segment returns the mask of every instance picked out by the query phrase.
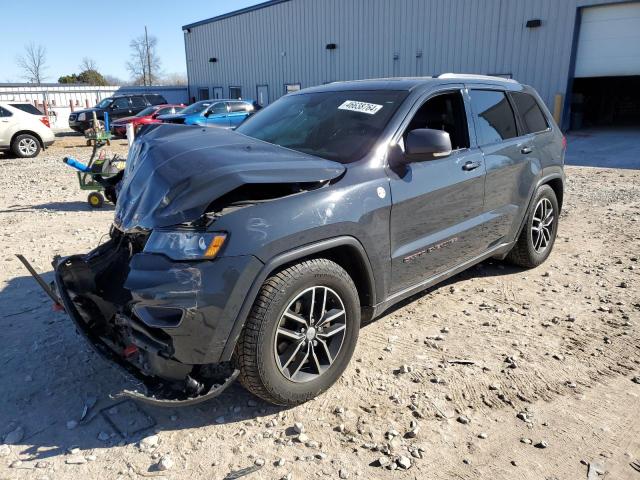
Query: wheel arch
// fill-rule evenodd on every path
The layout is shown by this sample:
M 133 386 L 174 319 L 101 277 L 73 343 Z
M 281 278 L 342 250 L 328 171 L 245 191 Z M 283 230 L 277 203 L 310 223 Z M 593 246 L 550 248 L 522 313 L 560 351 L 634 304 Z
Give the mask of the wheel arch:
M 16 132 L 12 135 L 10 142 L 10 146 L 13 146 L 13 143 L 18 136 L 20 135 L 27 134 L 33 136 L 37 139 L 39 143 L 41 148 L 44 148 L 44 144 L 42 139 L 39 134 L 33 131 L 23 129 Z
M 376 294 L 374 273 L 363 245 L 356 238 L 349 236 L 342 236 L 321 241 L 291 250 L 278 255 L 266 262 L 260 273 L 254 281 L 240 309 L 222 354 L 220 361 L 226 361 L 230 359 L 247 317 L 265 280 L 275 272 L 296 263 L 315 258 L 326 258 L 336 263 L 346 270 L 353 280 L 357 290 L 363 314 L 364 320 L 373 312 L 373 307 L 376 303 Z

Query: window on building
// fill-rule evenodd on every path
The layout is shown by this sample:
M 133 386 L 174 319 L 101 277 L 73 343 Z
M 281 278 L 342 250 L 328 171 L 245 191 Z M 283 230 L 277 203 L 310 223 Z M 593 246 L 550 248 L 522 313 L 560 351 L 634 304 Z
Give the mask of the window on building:
M 511 95 L 514 101 L 517 110 L 523 122 L 525 130 L 525 133 L 534 133 L 543 131 L 548 128 L 548 124 L 544 115 L 537 101 L 532 95 L 524 93 L 514 92 Z
M 489 90 L 471 90 L 470 95 L 479 145 L 486 145 L 517 137 L 517 131 L 514 114 L 510 104 L 504 92 Z
M 405 132 L 405 136 L 412 130 L 425 128 L 446 131 L 450 137 L 453 150 L 469 148 L 468 130 L 463 98 L 459 91 L 455 91 L 438 95 L 427 100 L 415 114 Z
M 301 84 L 299 83 L 288 83 L 290 84 L 285 84 L 285 94 L 291 93 L 294 92 L 301 90 Z
M 209 89 L 207 88 L 199 88 L 198 91 L 198 97 L 200 101 L 207 100 L 209 99 Z
M 229 89 L 229 98 L 232 99 L 241 99 L 242 95 L 242 91 L 241 87 L 237 86 L 230 86 Z

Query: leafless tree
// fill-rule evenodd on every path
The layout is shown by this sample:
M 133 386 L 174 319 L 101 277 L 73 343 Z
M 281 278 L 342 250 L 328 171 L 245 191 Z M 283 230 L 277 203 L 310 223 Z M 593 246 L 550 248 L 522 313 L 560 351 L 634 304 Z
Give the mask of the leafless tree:
M 46 64 L 46 48 L 40 44 L 31 43 L 25 45 L 25 53 L 16 57 L 16 62 L 18 66 L 23 72 L 23 76 L 31 83 L 40 84 L 47 77 L 43 74 L 47 67 Z
M 80 72 L 89 71 L 98 71 L 98 67 L 96 61 L 93 59 L 89 57 L 83 57 L 79 67 L 80 71 Z
M 169 85 L 176 85 L 174 86 L 180 85 L 180 86 L 188 84 L 187 76 L 183 73 L 173 72 L 175 73 L 169 73 L 164 76 L 162 80 L 164 84 Z
M 138 84 L 147 85 L 152 85 L 159 80 L 161 73 L 161 62 L 157 53 L 157 37 L 147 35 L 145 26 L 145 34 L 132 40 L 130 43 L 131 52 L 129 61 L 126 66 L 134 82 Z

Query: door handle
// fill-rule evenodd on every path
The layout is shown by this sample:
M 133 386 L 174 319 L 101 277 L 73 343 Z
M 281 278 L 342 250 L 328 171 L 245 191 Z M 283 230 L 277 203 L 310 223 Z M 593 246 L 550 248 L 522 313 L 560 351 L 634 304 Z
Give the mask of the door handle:
M 528 154 L 532 152 L 534 148 L 526 146 L 528 147 L 522 147 L 521 152 L 523 154 Z
M 466 171 L 471 171 L 481 166 L 481 163 L 478 161 L 467 161 L 462 167 L 463 170 Z

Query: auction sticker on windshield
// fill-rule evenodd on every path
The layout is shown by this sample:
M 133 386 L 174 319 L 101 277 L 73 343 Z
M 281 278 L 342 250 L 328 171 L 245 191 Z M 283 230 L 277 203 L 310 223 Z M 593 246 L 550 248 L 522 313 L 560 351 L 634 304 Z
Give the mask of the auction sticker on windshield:
M 364 113 L 372 115 L 377 113 L 384 105 L 381 105 L 359 101 L 347 100 L 338 107 L 338 109 Z

